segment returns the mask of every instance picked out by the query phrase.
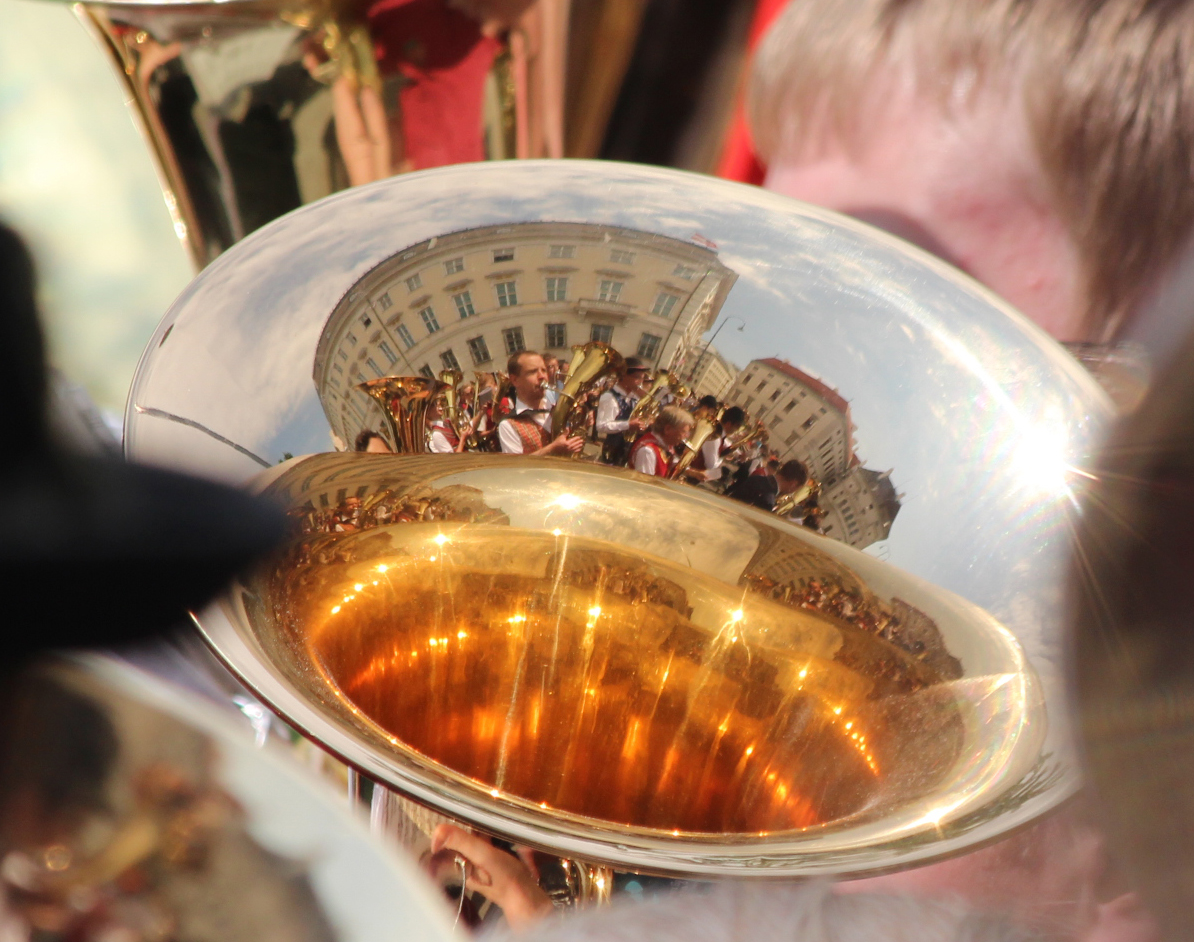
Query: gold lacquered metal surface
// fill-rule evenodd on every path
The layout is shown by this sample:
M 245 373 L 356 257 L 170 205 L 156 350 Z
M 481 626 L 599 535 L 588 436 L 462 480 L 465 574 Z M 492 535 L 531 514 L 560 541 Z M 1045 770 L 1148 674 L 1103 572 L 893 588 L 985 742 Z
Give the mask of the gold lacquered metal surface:
M 442 811 L 557 850 L 559 830 L 585 841 L 587 858 L 623 865 L 662 850 L 648 868 L 681 873 L 721 872 L 745 866 L 800 871 L 811 850 L 830 859 L 859 845 L 907 840 L 982 808 L 1022 777 L 1036 757 L 1044 724 L 1034 680 L 1012 636 L 979 610 L 861 554 L 715 496 L 625 472 L 551 460 L 342 454 L 302 458 L 271 474 L 266 490 L 292 504 L 296 537 L 225 609 L 227 628 L 269 665 L 276 682 L 254 684 L 267 698 L 297 696 L 345 736 L 319 729 L 320 739 L 382 781 Z M 235 667 L 239 659 L 227 629 L 205 617 L 209 638 Z

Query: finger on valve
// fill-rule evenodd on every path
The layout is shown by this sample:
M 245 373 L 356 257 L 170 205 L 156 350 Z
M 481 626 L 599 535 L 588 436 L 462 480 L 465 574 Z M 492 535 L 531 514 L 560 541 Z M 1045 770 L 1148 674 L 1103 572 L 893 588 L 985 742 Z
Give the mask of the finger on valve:
M 524 860 L 493 845 L 488 839 L 448 824 L 440 824 L 432 835 L 430 869 L 437 878 L 450 874 L 455 865 L 455 856 L 459 855 L 466 860 L 467 889 L 480 893 L 501 909 L 512 929 L 522 928 L 550 913 L 553 908 L 550 899 L 538 885 L 533 871 Z

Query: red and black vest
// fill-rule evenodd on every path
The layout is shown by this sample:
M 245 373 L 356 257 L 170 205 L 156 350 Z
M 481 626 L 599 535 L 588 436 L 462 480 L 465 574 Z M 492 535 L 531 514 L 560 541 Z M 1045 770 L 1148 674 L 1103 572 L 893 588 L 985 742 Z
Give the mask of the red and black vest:
M 647 432 L 640 437 L 631 448 L 628 463 L 629 467 L 634 468 L 638 453 L 645 448 L 654 452 L 656 461 L 654 475 L 661 477 L 668 477 L 672 468 L 673 460 L 671 453 L 663 442 L 652 432 Z
M 529 454 L 542 448 L 549 444 L 552 440 L 550 433 L 536 422 L 528 415 L 524 416 L 507 416 L 501 420 L 505 423 L 509 423 L 517 433 L 523 445 L 523 454 Z

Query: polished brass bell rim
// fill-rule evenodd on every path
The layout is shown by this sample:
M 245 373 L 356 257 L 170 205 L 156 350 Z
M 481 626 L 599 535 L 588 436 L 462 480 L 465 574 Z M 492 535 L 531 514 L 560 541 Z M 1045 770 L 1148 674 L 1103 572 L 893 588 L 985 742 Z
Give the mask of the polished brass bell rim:
M 677 876 L 841 874 L 900 868 L 960 851 L 1003 833 L 1002 815 L 1048 785 L 1039 757 L 1046 722 L 1037 681 L 1012 635 L 981 610 L 877 560 L 715 495 L 609 468 L 502 456 L 391 456 L 330 454 L 295 460 L 265 475 L 265 490 L 290 502 L 300 531 L 288 549 L 196 618 L 205 637 L 223 661 L 284 718 L 365 775 L 444 814 L 527 845 L 621 869 Z M 662 675 L 648 655 L 669 646 L 686 651 L 688 678 L 679 695 L 690 706 L 739 695 L 722 726 L 750 725 L 760 702 L 794 681 L 819 651 L 813 676 L 834 677 L 842 715 L 820 694 L 818 723 L 858 722 L 854 736 L 883 709 L 904 740 L 873 738 L 864 750 L 846 728 L 800 740 L 799 748 L 852 759 L 865 781 L 867 760 L 881 786 L 827 815 L 724 818 L 719 827 L 637 778 L 638 813 L 618 812 L 620 794 L 594 788 L 618 763 L 599 731 L 617 729 Z M 905 656 L 895 681 L 842 668 L 845 647 L 857 664 L 877 663 L 861 632 L 841 618 L 795 606 L 781 578 L 794 562 L 823 580 L 849 581 L 858 604 L 891 607 L 895 598 L 939 630 L 939 648 Z M 573 626 L 562 634 L 573 657 L 538 658 L 539 678 L 556 669 L 564 679 L 552 694 L 561 703 L 580 690 L 581 669 L 616 649 L 642 667 L 592 715 L 554 726 L 560 740 L 527 737 L 530 700 L 514 698 L 501 664 L 534 663 L 550 619 Z M 498 706 L 506 710 L 507 766 L 493 765 L 498 731 L 449 744 L 435 722 L 404 728 L 401 720 L 438 695 L 442 726 L 477 725 Z M 718 729 L 702 715 L 693 734 L 657 719 L 657 736 L 679 751 L 689 776 Z M 395 681 L 379 695 L 359 680 L 384 643 L 397 650 L 392 659 Z M 443 682 L 451 670 L 475 670 L 490 666 L 501 682 L 475 691 Z M 849 792 L 861 779 L 828 769 L 809 778 L 824 794 Z M 791 765 L 790 735 L 775 725 L 758 750 Z M 335 524 L 314 510 L 329 491 L 357 494 Z M 592 566 L 622 587 L 593 603 Z M 437 622 L 429 614 L 435 598 L 460 601 L 460 610 Z M 558 585 L 534 587 L 546 565 L 568 570 Z M 395 714 L 385 708 L 422 679 L 428 683 Z M 840 700 L 841 691 L 869 686 L 884 697 Z M 753 681 L 743 673 L 739 639 L 749 642 Z M 510 767 L 524 753 L 537 757 L 520 779 Z M 486 639 L 482 655 L 466 655 L 466 640 Z M 598 732 L 579 748 L 569 737 L 587 728 Z M 549 797 L 535 777 L 565 783 Z M 493 590 L 466 605 L 480 579 Z M 757 790 L 743 789 L 744 803 L 757 806 Z M 444 670 L 415 666 L 415 653 Z M 593 611 L 618 613 L 607 627 Z M 625 765 L 652 762 L 649 749 Z M 873 651 L 892 651 L 891 643 L 877 638 Z M 534 611 L 515 611 L 520 598 Z

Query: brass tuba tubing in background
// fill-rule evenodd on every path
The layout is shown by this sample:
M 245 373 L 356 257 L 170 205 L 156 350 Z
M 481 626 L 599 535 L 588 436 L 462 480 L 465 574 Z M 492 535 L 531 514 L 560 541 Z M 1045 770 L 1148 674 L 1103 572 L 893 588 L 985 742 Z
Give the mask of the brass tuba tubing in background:
M 436 396 L 443 391 L 445 384 L 436 380 L 420 376 L 386 377 L 367 381 L 358 386 L 378 403 L 393 438 L 392 445 L 396 453 L 420 454 L 425 452 L 428 432 L 426 417 L 428 409 Z

